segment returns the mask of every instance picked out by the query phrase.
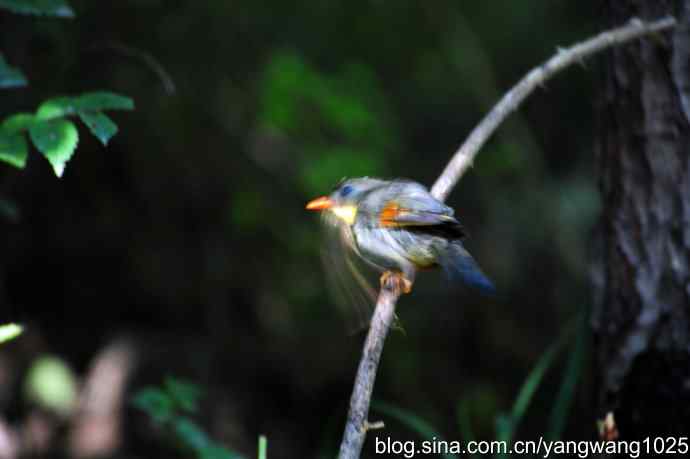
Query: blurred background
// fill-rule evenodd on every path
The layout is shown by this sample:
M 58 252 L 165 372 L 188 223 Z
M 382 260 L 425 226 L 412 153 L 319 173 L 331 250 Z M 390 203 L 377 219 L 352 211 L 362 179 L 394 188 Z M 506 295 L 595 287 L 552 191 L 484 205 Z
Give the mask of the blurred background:
M 0 347 L 0 443 L 20 445 L 24 454 L 52 457 L 191 457 L 175 436 L 132 400 L 147 387 L 152 398 L 164 380 L 199 401 L 193 424 L 219 444 L 246 457 L 255 457 L 257 435 L 266 434 L 272 458 L 333 457 L 338 447 L 365 332 L 351 334 L 327 289 L 319 255 L 319 217 L 304 210 L 305 201 L 328 192 L 344 176 L 408 177 L 430 186 L 469 131 L 513 83 L 560 47 L 580 40 L 599 30 L 597 3 L 539 0 L 525 3 L 504 0 L 423 2 L 367 0 L 304 2 L 151 0 L 104 2 L 71 0 L 75 19 L 21 16 L 0 9 L 0 48 L 8 61 L 26 72 L 29 87 L 0 93 L 0 116 L 33 109 L 47 97 L 106 89 L 134 98 L 137 110 L 111 114 L 121 130 L 106 149 L 81 126 L 78 151 L 58 180 L 45 159 L 32 149 L 26 170 L 0 165 L 1 202 L 0 322 L 20 322 L 27 327 L 22 337 Z M 446 282 L 440 273 L 422 273 L 414 291 L 397 304 L 403 331 L 393 331 L 386 344 L 374 394 L 377 404 L 369 419 L 387 422 L 381 434 L 404 440 L 420 436 L 390 411 L 401 410 L 427 422 L 446 438 L 459 440 L 469 425 L 478 439 L 494 439 L 531 369 L 589 306 L 588 246 L 600 205 L 594 178 L 593 132 L 599 70 L 594 60 L 559 77 L 532 97 L 498 132 L 448 199 L 471 236 L 466 244 L 500 291 L 498 298 L 486 298 Z M 535 439 L 547 431 L 567 364 L 568 352 L 558 354 L 532 400 L 515 438 Z M 589 439 L 595 432 L 587 374 L 578 377 L 562 438 Z M 364 456 L 374 456 L 370 438 Z

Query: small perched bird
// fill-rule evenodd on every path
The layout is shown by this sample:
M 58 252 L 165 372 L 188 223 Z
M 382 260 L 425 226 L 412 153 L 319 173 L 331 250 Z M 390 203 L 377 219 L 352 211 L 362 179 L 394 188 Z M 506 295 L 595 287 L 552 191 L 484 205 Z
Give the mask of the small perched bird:
M 343 180 L 330 195 L 320 197 L 309 202 L 305 207 L 310 210 L 320 210 L 328 227 L 333 229 L 335 245 L 331 245 L 325 267 L 327 272 L 346 266 L 355 280 L 363 287 L 363 278 L 348 254 L 353 253 L 377 270 L 383 272 L 381 279 L 382 284 L 392 275 L 397 276 L 403 292 L 410 293 L 416 270 L 441 266 L 451 279 L 458 279 L 486 294 L 492 294 L 496 291 L 490 280 L 484 275 L 475 261 L 462 244 L 465 234 L 462 225 L 454 216 L 454 210 L 433 197 L 424 185 L 405 179 L 387 180 L 366 177 Z M 342 273 L 335 273 L 340 280 L 344 279 Z

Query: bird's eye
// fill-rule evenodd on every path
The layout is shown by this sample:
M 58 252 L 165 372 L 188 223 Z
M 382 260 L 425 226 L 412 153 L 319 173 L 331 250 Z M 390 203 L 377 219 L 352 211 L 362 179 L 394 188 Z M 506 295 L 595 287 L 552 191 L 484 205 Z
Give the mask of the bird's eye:
M 345 197 L 350 194 L 353 190 L 353 187 L 349 185 L 346 185 L 342 187 L 340 192 L 341 196 Z

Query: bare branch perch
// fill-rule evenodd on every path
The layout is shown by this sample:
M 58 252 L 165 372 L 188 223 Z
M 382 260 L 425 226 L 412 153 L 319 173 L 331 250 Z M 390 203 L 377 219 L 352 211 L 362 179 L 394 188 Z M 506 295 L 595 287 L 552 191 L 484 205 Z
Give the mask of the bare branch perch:
M 345 432 L 340 448 L 339 459 L 354 459 L 359 457 L 369 425 L 367 418 L 378 365 L 383 348 L 384 342 L 394 318 L 395 305 L 400 295 L 400 291 L 396 283 L 389 282 L 381 288 L 368 334 L 365 343 L 362 357 L 360 361 L 351 399 Z
M 532 70 L 500 100 L 471 133 L 467 139 L 457 151 L 431 189 L 431 193 L 440 200 L 444 200 L 461 177 L 472 164 L 477 153 L 507 116 L 518 108 L 528 95 L 560 71 L 575 63 L 580 63 L 586 58 L 607 48 L 626 43 L 641 37 L 675 27 L 676 21 L 673 17 L 666 17 L 653 22 L 644 22 L 635 18 L 630 20 L 627 25 L 601 33 L 594 37 L 565 49 L 558 49 L 557 53 L 542 65 Z M 377 369 L 385 340 L 393 320 L 396 303 L 401 293 L 395 284 L 387 284 L 381 289 L 360 362 L 351 398 L 347 422 L 338 458 L 343 459 L 359 459 L 366 434 L 368 424 L 367 417 Z

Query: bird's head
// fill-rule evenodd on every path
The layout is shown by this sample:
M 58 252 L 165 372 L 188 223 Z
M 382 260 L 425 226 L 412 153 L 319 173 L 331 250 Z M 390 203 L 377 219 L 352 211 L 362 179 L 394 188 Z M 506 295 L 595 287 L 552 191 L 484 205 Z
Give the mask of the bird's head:
M 307 203 L 306 209 L 311 210 L 318 210 L 330 212 L 336 217 L 348 225 L 354 224 L 357 214 L 359 204 L 364 196 L 370 191 L 386 183 L 382 180 L 365 177 L 359 178 L 348 179 L 341 181 L 330 195 L 317 198 Z

